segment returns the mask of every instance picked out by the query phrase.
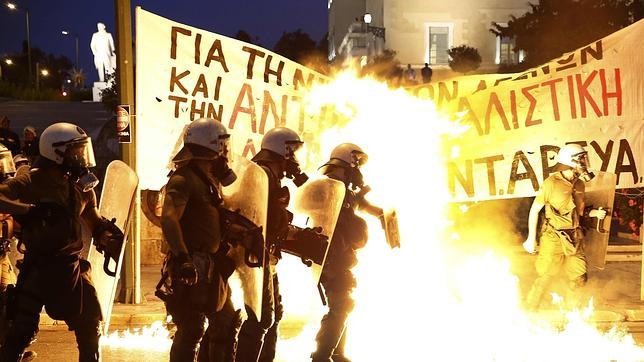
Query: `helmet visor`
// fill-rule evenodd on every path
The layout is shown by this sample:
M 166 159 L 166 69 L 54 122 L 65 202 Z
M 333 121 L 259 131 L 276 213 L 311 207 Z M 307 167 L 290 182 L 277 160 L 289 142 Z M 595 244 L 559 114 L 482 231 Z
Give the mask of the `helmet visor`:
M 288 159 L 292 160 L 297 162 L 296 152 L 302 147 L 303 143 L 303 142 L 298 140 L 295 140 L 291 141 L 286 141 L 285 144 L 285 158 Z
M 85 137 L 70 141 L 65 144 L 64 158 L 63 163 L 69 167 L 78 167 L 87 168 L 94 167 L 96 164 L 91 139 L 90 137 Z
M 4 151 L 0 151 L 0 175 L 4 176 L 7 175 L 11 175 L 15 174 L 16 170 L 14 162 L 10 151 L 8 150 L 2 150 Z
M 588 169 L 591 167 L 587 152 L 583 152 L 573 156 L 573 158 L 578 166 L 584 169 Z
M 226 134 L 224 135 L 220 135 L 218 138 L 220 152 L 219 154 L 220 156 L 225 158 L 230 159 L 231 140 L 231 136 L 230 134 Z
M 367 162 L 368 160 L 368 156 L 366 153 L 358 151 L 353 151 L 352 153 L 352 157 L 354 164 L 356 167 L 360 167 L 364 166 Z

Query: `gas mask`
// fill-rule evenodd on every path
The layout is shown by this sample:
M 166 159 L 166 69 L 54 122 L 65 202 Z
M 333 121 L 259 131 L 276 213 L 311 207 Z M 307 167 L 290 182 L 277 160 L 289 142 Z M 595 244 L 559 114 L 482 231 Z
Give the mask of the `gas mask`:
M 296 153 L 302 146 L 302 142 L 298 141 L 287 141 L 285 144 L 285 154 L 286 164 L 285 173 L 286 177 L 291 178 L 294 184 L 298 187 L 302 186 L 309 178 L 305 173 L 301 171 L 299 163 L 297 159 Z
M 304 172 L 302 172 L 297 161 L 293 159 L 286 159 L 286 168 L 285 173 L 286 177 L 291 178 L 294 184 L 298 187 L 302 186 L 309 178 Z
M 592 180 L 596 175 L 588 169 L 590 167 L 590 163 L 588 159 L 587 153 L 582 153 L 574 158 L 573 160 L 576 165 L 574 171 L 578 178 L 584 182 L 588 182 Z
M 69 173 L 73 182 L 84 192 L 90 191 L 96 187 L 99 183 L 99 181 L 95 174 L 93 174 L 89 168 L 72 168 Z
M 237 178 L 237 176 L 233 170 L 228 166 L 228 162 L 226 157 L 219 157 L 213 160 L 212 171 L 212 175 L 220 181 L 223 186 L 228 186 L 232 184 Z
M 353 190 L 362 189 L 365 187 L 364 182 L 363 176 L 358 167 L 353 167 L 348 170 L 348 180 L 351 185 L 352 189 Z
M 584 182 L 588 182 L 592 180 L 595 176 L 596 175 L 592 172 L 586 169 L 582 169 L 584 170 L 577 170 L 579 179 L 580 179 Z

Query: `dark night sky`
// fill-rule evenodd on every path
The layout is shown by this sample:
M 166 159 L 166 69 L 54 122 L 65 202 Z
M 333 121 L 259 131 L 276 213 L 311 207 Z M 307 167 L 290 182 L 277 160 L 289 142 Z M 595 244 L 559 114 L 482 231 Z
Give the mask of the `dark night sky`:
M 226 35 L 231 36 L 241 29 L 260 37 L 259 41 L 264 47 L 271 48 L 279 38 L 283 31 L 293 31 L 299 28 L 310 34 L 314 40 L 319 41 L 327 31 L 327 3 L 323 0 L 186 0 L 182 1 L 162 0 L 131 0 L 132 6 L 140 6 L 144 9 L 178 22 Z M 49 53 L 66 55 L 73 63 L 75 55 L 74 38 L 61 35 L 60 30 L 67 29 L 79 34 L 79 54 L 81 66 L 88 75 L 88 85 L 97 79 L 89 43 L 99 21 L 105 23 L 108 31 L 115 37 L 114 16 L 114 0 L 15 0 L 16 5 L 29 8 L 32 47 L 38 47 Z M 25 14 L 9 10 L 4 4 L 0 10 L 0 55 L 19 51 L 25 37 Z M 134 9 L 131 14 L 134 22 Z

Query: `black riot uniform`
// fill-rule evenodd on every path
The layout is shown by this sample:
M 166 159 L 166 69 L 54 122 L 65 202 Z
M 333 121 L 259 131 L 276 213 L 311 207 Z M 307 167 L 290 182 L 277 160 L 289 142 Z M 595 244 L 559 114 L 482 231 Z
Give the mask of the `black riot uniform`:
M 216 353 L 208 353 L 209 357 L 200 352 L 199 361 L 236 361 L 241 362 L 274 361 L 278 336 L 278 324 L 283 314 L 278 278 L 274 268 L 280 256 L 280 244 L 289 234 L 292 215 L 287 209 L 290 196 L 287 188 L 281 186 L 281 180 L 286 177 L 292 179 L 296 186 L 302 185 L 308 178 L 299 168 L 294 152 L 303 144 L 296 132 L 284 127 L 277 127 L 267 132 L 262 141 L 262 148 L 253 159 L 268 175 L 268 204 L 266 238 L 267 247 L 264 258 L 264 267 L 261 315 L 257 316 L 250 308 L 246 307 L 248 318 L 240 328 L 237 346 L 231 337 L 236 337 L 240 320 L 240 311 L 235 311 L 229 295 L 221 312 L 215 315 L 221 327 L 212 331 L 218 333 L 217 341 L 229 341 L 228 345 L 219 345 L 220 350 Z
M 320 280 L 325 292 L 329 309 L 327 314 L 322 318 L 319 331 L 316 337 L 317 350 L 311 355 L 313 362 L 325 362 L 329 361 L 340 362 L 349 361 L 344 354 L 344 347 L 346 338 L 345 323 L 354 306 L 354 301 L 351 295 L 352 291 L 356 286 L 356 280 L 351 270 L 357 263 L 356 251 L 365 246 L 368 238 L 368 230 L 366 222 L 354 212 L 358 209 L 363 209 L 369 213 L 382 214 L 382 210 L 370 204 L 355 190 L 364 188 L 359 168 L 339 159 L 333 158 L 323 168 L 323 172 L 327 177 L 341 181 L 345 184 L 346 188 L 345 198 L 338 219 L 331 244 L 329 248 Z M 354 148 L 361 151 L 358 147 L 352 144 L 344 144 Z M 342 145 L 335 149 L 341 149 Z
M 93 189 L 97 181 L 88 168 L 94 166 L 91 141 L 80 127 L 66 123 L 57 123 L 47 128 L 43 133 L 43 141 L 40 148 L 42 156 L 38 168 L 9 180 L 4 185 L 0 185 L 0 207 L 4 213 L 13 213 L 22 226 L 21 250 L 27 249 L 16 286 L 10 295 L 8 305 L 11 324 L 0 354 L 0 361 L 19 361 L 25 348 L 30 344 L 38 330 L 39 318 L 43 306 L 50 317 L 57 320 L 64 320 L 75 333 L 78 345 L 80 361 L 98 361 L 101 314 L 101 308 L 90 278 L 90 263 L 79 257 L 83 244 L 81 237 L 81 219 L 88 225 L 98 245 L 122 245 L 122 232 L 111 229 L 109 221 L 99 216 L 96 206 L 96 196 Z
M 180 168 L 171 176 L 166 188 L 166 200 L 185 202 L 185 208 L 179 220 L 187 253 L 178 252 L 173 250 L 166 264 L 168 276 L 166 282 L 171 292 L 165 299 L 167 309 L 178 329 L 174 338 L 170 360 L 177 361 L 193 360 L 204 331 L 204 317 L 209 319 L 209 328 L 217 326 L 212 317 L 222 306 L 228 292 L 226 280 L 235 268 L 231 261 L 219 250 L 221 237 L 218 209 L 222 201 L 218 191 L 218 182 L 190 164 Z M 180 280 L 182 264 L 194 264 L 197 280 L 194 285 L 188 285 Z M 164 208 L 173 206 L 165 202 Z M 190 265 L 182 266 L 190 271 Z
M 170 354 L 170 361 L 192 361 L 196 358 L 199 345 L 217 343 L 213 338 L 203 341 L 205 318 L 209 323 L 209 332 L 220 324 L 216 322 L 215 314 L 222 309 L 229 293 L 227 279 L 234 270 L 234 264 L 226 255 L 228 248 L 222 241 L 222 230 L 220 220 L 220 209 L 222 202 L 220 187 L 233 182 L 236 175 L 227 167 L 227 144 L 229 136 L 224 126 L 218 121 L 203 118 L 192 122 L 187 128 L 184 137 L 184 146 L 174 159 L 177 169 L 172 173 L 166 186 L 161 221 L 162 229 L 170 251 L 165 263 L 157 293 L 165 302 L 167 310 L 177 327 Z M 208 348 L 214 351 L 218 348 Z M 215 332 L 207 335 L 214 336 Z
M 289 230 L 289 225 L 292 218 L 287 208 L 289 201 L 288 189 L 280 184 L 284 175 L 276 173 L 270 164 L 282 162 L 281 157 L 270 151 L 262 150 L 252 159 L 268 174 L 269 188 L 266 238 L 268 249 L 268 263 L 264 275 L 264 286 L 262 300 L 262 314 L 259 319 L 247 308 L 248 318 L 243 324 L 240 331 L 237 355 L 237 361 L 272 361 L 275 357 L 278 334 L 278 327 L 283 315 L 283 309 L 279 287 L 279 282 L 275 267 L 280 256 L 279 241 L 285 239 Z

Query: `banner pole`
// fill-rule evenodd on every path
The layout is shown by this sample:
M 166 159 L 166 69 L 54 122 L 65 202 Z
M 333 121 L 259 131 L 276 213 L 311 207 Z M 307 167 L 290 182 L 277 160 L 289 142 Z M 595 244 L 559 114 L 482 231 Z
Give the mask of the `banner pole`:
M 640 224 L 640 246 L 642 249 L 642 260 L 640 260 L 640 271 L 641 269 L 640 278 L 640 300 L 644 300 L 644 224 L 643 222 L 641 226 Z M 644 197 L 640 197 L 639 201 L 638 199 L 638 204 L 642 202 L 644 202 Z M 644 222 L 644 208 L 642 211 L 642 219 Z
M 137 171 L 136 152 L 136 140 L 137 136 L 135 99 L 134 94 L 132 42 L 131 9 L 130 0 L 115 0 L 116 40 L 116 53 L 117 59 L 116 76 L 119 104 L 130 105 L 130 121 L 131 143 L 121 143 L 122 158 L 133 170 Z M 136 189 L 134 207 L 129 235 L 123 260 L 125 273 L 124 287 L 118 301 L 127 303 L 136 304 L 141 302 L 140 279 L 140 188 Z

